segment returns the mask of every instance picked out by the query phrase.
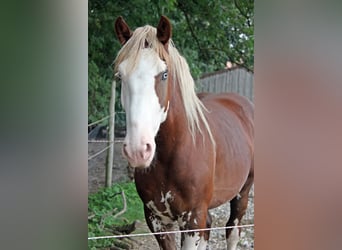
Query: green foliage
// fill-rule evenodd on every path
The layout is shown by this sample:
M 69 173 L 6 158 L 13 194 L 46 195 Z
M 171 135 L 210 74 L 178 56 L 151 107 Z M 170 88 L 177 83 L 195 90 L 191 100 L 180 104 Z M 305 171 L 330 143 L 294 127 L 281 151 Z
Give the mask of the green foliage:
M 100 74 L 100 70 L 93 60 L 89 62 L 88 86 L 88 104 L 93 104 L 88 106 L 89 121 L 94 121 L 100 118 L 106 117 L 109 113 L 109 107 L 111 87 L 111 82 L 110 78 L 106 78 L 103 74 Z
M 240 64 L 252 70 L 254 63 L 254 0 L 248 0 L 213 1 L 207 0 L 149 0 L 145 1 L 137 0 L 127 1 L 89 0 L 88 18 L 89 34 L 89 75 L 93 77 L 89 79 L 89 97 L 89 122 L 102 118 L 101 113 L 106 113 L 109 108 L 102 106 L 110 100 L 110 89 L 107 85 L 113 78 L 112 63 L 121 47 L 114 33 L 114 21 L 119 16 L 123 16 L 132 30 L 146 24 L 156 26 L 161 15 L 168 16 L 173 26 L 173 39 L 176 46 L 183 56 L 187 59 L 192 75 L 196 79 L 205 73 L 223 69 L 227 60 Z M 95 99 L 93 94 L 101 89 L 102 93 Z M 116 110 L 122 111 L 117 99 Z M 120 123 L 122 118 L 118 118 L 115 122 Z M 106 109 L 100 112 L 102 108 Z M 92 66 L 92 62 L 96 67 Z
M 88 197 L 88 218 L 88 236 L 90 237 L 107 235 L 111 235 L 111 229 L 116 226 L 120 226 L 132 223 L 136 220 L 144 220 L 143 204 L 136 191 L 135 185 L 132 181 L 127 183 L 114 184 L 111 188 L 105 188 L 94 194 L 90 194 Z M 108 247 L 112 245 L 114 241 L 113 239 L 102 239 L 100 240 L 88 241 L 88 249 L 95 249 Z M 124 206 L 123 200 L 120 194 L 124 191 L 126 198 L 127 209 L 125 213 L 115 219 L 113 216 L 122 210 Z

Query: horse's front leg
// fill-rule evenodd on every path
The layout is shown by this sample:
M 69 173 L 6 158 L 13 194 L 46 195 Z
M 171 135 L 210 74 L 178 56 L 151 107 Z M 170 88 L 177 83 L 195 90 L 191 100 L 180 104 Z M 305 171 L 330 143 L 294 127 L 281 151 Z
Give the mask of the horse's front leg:
M 153 213 L 150 209 L 145 206 L 144 205 L 145 218 L 148 226 L 152 233 L 153 232 L 163 232 L 172 230 L 173 226 L 174 225 L 164 221 L 158 216 L 154 214 Z M 159 234 L 154 236 L 157 239 L 160 249 L 165 250 L 176 250 L 175 234 Z
M 207 210 L 203 210 L 199 211 L 193 211 L 189 212 L 184 215 L 180 224 L 180 228 L 183 230 L 189 230 L 209 228 L 211 227 L 211 216 Z M 181 240 L 181 250 L 206 250 L 208 246 L 208 242 L 210 233 L 209 229 L 205 231 L 199 231 L 184 233 L 182 233 Z

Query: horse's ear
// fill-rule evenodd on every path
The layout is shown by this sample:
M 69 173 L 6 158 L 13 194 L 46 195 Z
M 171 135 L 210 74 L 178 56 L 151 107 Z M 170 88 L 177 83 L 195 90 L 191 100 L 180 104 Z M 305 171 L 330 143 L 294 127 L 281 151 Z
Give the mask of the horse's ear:
M 171 24 L 168 18 L 164 16 L 161 16 L 159 23 L 157 27 L 157 37 L 160 42 L 165 45 L 169 40 L 172 34 L 172 29 Z
M 116 19 L 115 24 L 115 31 L 119 41 L 120 41 L 121 45 L 124 45 L 129 39 L 132 35 L 132 33 L 129 27 L 126 23 L 122 17 L 123 16 L 120 16 Z

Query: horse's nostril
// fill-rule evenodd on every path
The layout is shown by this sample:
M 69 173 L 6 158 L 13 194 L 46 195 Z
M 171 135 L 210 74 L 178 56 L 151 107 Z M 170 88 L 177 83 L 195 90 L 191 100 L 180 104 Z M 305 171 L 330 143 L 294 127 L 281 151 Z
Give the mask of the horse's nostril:
M 152 147 L 151 144 L 147 143 L 146 146 L 146 152 L 151 152 L 152 151 Z
M 148 143 L 146 144 L 145 144 L 143 149 L 140 153 L 140 156 L 144 159 L 148 159 L 148 157 L 150 157 L 152 150 L 152 145 Z

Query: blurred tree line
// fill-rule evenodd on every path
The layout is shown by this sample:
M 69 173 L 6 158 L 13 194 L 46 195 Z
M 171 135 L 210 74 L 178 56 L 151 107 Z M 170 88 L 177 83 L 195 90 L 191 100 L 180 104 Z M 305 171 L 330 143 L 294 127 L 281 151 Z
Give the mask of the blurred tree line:
M 149 24 L 155 27 L 158 23 L 161 15 L 166 15 L 170 20 L 173 26 L 173 34 L 172 38 L 177 48 L 186 59 L 189 65 L 194 79 L 198 78 L 203 74 L 225 68 L 226 62 L 229 61 L 253 70 L 254 58 L 254 0 L 248 0 L 167 0 L 88 0 L 88 70 L 89 74 L 88 93 L 88 123 L 93 122 L 109 114 L 109 104 L 111 88 L 114 73 L 112 64 L 121 46 L 118 41 L 114 32 L 114 21 L 119 16 L 123 16 L 132 30 L 145 24 Z M 117 84 L 117 92 L 116 111 L 122 111 L 119 99 L 121 85 Z M 115 117 L 117 125 L 122 126 L 124 122 L 124 117 L 120 115 Z

